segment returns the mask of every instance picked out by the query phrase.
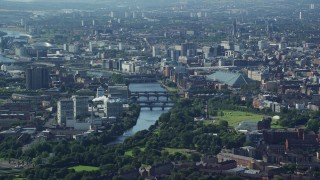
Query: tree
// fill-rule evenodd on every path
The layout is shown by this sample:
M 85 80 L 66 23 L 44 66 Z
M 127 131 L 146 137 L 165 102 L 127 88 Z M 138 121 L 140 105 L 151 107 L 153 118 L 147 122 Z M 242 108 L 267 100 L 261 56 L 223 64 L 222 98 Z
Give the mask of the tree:
M 117 84 L 125 84 L 126 82 L 124 76 L 120 74 L 117 74 L 113 73 L 111 77 L 111 79 L 112 83 Z
M 36 166 L 41 164 L 42 162 L 41 156 L 40 158 L 39 156 L 33 159 L 33 165 Z
M 228 121 L 224 120 L 219 120 L 218 123 L 218 125 L 224 127 L 228 128 Z
M 306 128 L 307 126 L 307 130 L 315 132 L 318 132 L 320 127 L 320 121 L 317 119 L 310 119 L 308 122 Z

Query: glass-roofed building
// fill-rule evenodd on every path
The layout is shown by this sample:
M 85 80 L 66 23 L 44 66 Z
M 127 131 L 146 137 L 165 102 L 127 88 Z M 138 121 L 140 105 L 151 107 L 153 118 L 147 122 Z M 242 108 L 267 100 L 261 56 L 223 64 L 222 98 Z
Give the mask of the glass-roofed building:
M 229 72 L 225 71 L 218 71 L 212 74 L 207 76 L 207 80 L 217 81 L 219 82 L 227 85 L 234 88 L 238 88 L 242 86 L 242 85 L 246 85 L 254 83 L 254 81 L 253 81 L 246 76 L 240 73 Z

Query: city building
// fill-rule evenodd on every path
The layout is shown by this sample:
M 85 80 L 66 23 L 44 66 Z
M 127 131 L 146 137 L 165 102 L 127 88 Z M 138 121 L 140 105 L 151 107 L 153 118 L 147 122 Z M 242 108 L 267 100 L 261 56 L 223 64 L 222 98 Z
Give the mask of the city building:
M 114 85 L 112 86 L 108 86 L 108 97 L 115 98 L 119 98 L 124 102 L 126 102 L 127 101 L 129 96 L 128 93 L 129 93 L 128 86 L 124 85 Z
M 74 119 L 74 115 L 73 102 L 71 99 L 60 99 L 57 104 L 57 121 L 59 125 L 66 125 L 67 121 L 72 120 Z
M 224 84 L 228 85 L 230 87 L 238 88 L 242 86 L 243 85 L 247 85 L 252 83 L 254 82 L 245 76 L 239 73 L 236 73 L 224 71 L 218 71 L 212 74 L 207 76 L 207 79 L 213 81 L 217 81 Z
M 26 88 L 29 90 L 36 90 L 44 88 L 49 88 L 49 69 L 46 67 L 31 67 L 26 70 Z
M 104 96 L 105 96 L 105 89 L 101 86 L 97 88 L 96 97 L 97 98 Z
M 104 111 L 107 118 L 109 118 L 113 117 L 117 118 L 121 117 L 121 116 L 123 112 L 123 103 L 120 98 L 110 98 L 110 97 L 106 99 L 104 103 L 105 105 L 105 107 Z
M 122 63 L 122 71 L 127 73 L 131 73 L 135 72 L 135 64 L 132 62 L 130 62 L 126 61 Z
M 197 46 L 193 43 L 185 43 L 181 44 L 181 56 L 189 56 L 187 57 L 193 56 L 195 55 L 196 47 Z
M 74 119 L 76 119 L 80 117 L 80 116 L 84 116 L 88 115 L 88 111 L 89 97 L 85 96 L 72 96 L 73 106 Z

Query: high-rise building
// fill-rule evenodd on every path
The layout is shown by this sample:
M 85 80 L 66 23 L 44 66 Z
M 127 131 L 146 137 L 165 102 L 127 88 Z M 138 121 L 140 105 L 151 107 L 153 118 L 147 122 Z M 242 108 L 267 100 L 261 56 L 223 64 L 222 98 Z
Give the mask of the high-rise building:
M 49 87 L 49 71 L 47 67 L 31 67 L 26 70 L 26 88 L 29 90 L 35 90 Z
M 68 51 L 69 50 L 68 45 L 69 44 L 63 44 L 63 49 L 64 51 Z
M 311 4 L 310 5 L 310 9 L 315 9 L 315 5 L 313 3 Z
M 299 18 L 301 21 L 302 19 L 302 11 L 300 9 Z
M 154 57 L 161 56 L 161 49 L 160 48 L 156 46 L 152 46 L 152 56 Z
M 89 44 L 89 51 L 92 52 L 93 50 L 93 42 L 90 41 Z
M 74 119 L 75 119 L 80 116 L 84 116 L 88 115 L 88 111 L 89 97 L 85 96 L 78 96 L 74 95 L 76 96 L 72 96 L 73 106 L 73 112 L 74 116 L 73 114 Z
M 180 50 L 170 49 L 168 50 L 167 51 L 167 56 L 173 60 L 174 61 L 178 61 L 179 56 L 181 55 L 181 51 Z
M 262 41 L 258 41 L 258 44 L 259 50 L 263 50 L 268 48 L 269 46 L 269 45 L 268 41 L 264 40 L 260 40 Z
M 70 99 L 62 99 L 58 101 L 57 106 L 57 120 L 59 125 L 66 125 L 67 120 L 73 120 L 74 118 L 73 105 L 73 101 Z
M 196 50 L 196 45 L 193 43 L 185 43 L 181 44 L 181 56 L 187 56 L 188 54 L 187 55 L 188 50 Z
M 118 45 L 118 49 L 121 51 L 124 50 L 123 43 L 120 42 Z
M 123 111 L 123 103 L 120 98 L 110 98 L 110 97 L 104 102 L 105 108 L 104 110 L 106 117 L 111 118 L 109 117 L 114 117 L 119 118 L 121 115 Z
M 128 99 L 128 86 L 124 85 L 116 85 L 112 86 L 108 86 L 108 96 L 114 98 L 119 98 L 124 102 L 126 102 Z
M 233 25 L 232 35 L 235 37 L 237 34 L 237 23 L 235 19 L 233 22 L 233 23 L 232 27 Z
M 76 53 L 75 54 L 79 52 L 79 45 L 77 44 L 70 44 L 68 48 L 68 51 L 72 53 Z
M 105 89 L 101 86 L 97 88 L 96 97 L 97 98 L 101 97 L 105 95 Z
M 206 46 L 202 48 L 203 54 L 205 59 L 206 58 L 213 57 L 214 55 L 214 48 L 209 46 Z
M 24 19 L 21 19 L 20 21 L 20 25 L 23 26 L 25 26 L 25 22 Z

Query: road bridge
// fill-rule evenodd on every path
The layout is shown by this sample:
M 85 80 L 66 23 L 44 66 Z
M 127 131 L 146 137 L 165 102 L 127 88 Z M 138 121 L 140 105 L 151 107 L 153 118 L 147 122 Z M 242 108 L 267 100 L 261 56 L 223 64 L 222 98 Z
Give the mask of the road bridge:
M 146 97 L 149 102 L 150 98 L 151 97 L 155 97 L 159 102 L 160 97 L 165 97 L 168 102 L 169 98 L 173 96 L 174 95 L 168 92 L 156 91 L 133 91 L 131 92 L 130 93 L 130 97 L 135 97 L 139 99 L 141 97 Z

